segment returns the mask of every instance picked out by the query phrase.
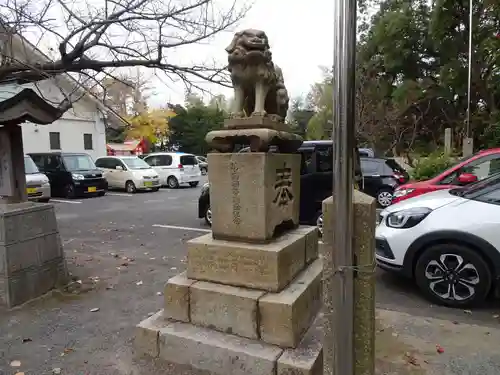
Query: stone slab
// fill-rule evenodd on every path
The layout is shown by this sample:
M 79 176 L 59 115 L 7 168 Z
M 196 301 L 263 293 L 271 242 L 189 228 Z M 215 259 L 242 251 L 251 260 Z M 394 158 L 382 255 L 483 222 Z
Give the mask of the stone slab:
M 223 332 L 253 339 L 258 339 L 258 299 L 264 295 L 264 292 L 243 288 L 205 282 L 196 282 L 190 288 L 190 319 L 193 324 L 215 329 Z
M 164 319 L 164 313 L 162 309 L 159 312 L 144 320 L 136 326 L 135 331 L 134 344 L 135 350 L 139 353 L 148 355 L 152 357 L 159 357 L 159 330 L 167 325 L 169 322 Z
M 323 361 L 322 338 L 322 330 L 321 319 L 318 318 L 313 326 L 311 326 L 299 344 L 296 349 L 286 349 L 277 361 L 277 375 L 323 375 Z
M 274 237 L 276 232 L 297 227 L 299 223 L 300 195 L 300 154 L 287 154 L 252 152 L 250 153 L 228 154 L 212 153 L 208 154 L 210 191 L 210 203 L 212 214 L 212 231 L 214 238 L 219 239 L 240 240 L 250 242 L 268 242 Z
M 173 277 L 166 282 L 164 289 L 164 317 L 171 319 L 186 322 L 190 322 L 190 296 L 189 288 L 196 280 L 187 279 L 186 272 L 180 274 Z
M 240 286 L 276 292 L 281 290 L 304 268 L 305 254 L 305 236 L 298 234 L 294 231 L 290 231 L 269 244 L 250 244 L 242 242 L 232 241 L 216 240 L 209 234 L 188 241 L 187 277 L 192 279 L 215 282 L 235 286 Z
M 196 369 L 209 371 L 212 375 L 276 375 L 276 361 L 283 351 L 281 348 L 256 341 L 227 334 L 186 323 L 174 322 L 159 330 L 159 357 L 169 362 L 181 365 L 188 365 Z
M 317 226 L 299 226 L 297 232 L 306 236 L 305 264 L 309 264 L 318 258 L 318 250 L 319 232 Z
M 316 316 L 321 306 L 322 280 L 322 261 L 318 259 L 306 268 L 289 286 L 279 293 L 270 293 L 259 299 L 260 329 L 261 339 L 266 342 L 284 347 L 296 347 Z

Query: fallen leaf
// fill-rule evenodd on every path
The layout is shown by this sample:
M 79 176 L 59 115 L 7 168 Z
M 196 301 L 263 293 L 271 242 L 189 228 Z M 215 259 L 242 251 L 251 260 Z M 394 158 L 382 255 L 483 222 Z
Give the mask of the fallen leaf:
M 457 325 L 460 323 L 457 321 L 453 321 L 453 324 Z
M 156 294 L 159 296 L 163 295 L 162 294 L 162 292 L 157 292 Z
M 444 352 L 444 347 L 443 349 L 440 345 L 436 345 L 436 349 L 439 354 L 445 353 Z
M 100 310 L 99 308 L 94 308 L 90 309 L 90 312 L 96 312 Z
M 14 360 L 10 362 L 10 366 L 13 367 L 19 367 L 21 366 L 21 362 L 18 360 Z
M 74 351 L 74 349 L 70 348 L 65 348 L 64 351 L 65 354 L 68 354 Z
M 408 363 L 415 366 L 419 366 L 417 360 L 411 353 L 407 352 L 406 354 L 405 352 L 405 356 L 407 363 Z
M 466 314 L 470 314 L 468 315 L 472 314 L 472 311 L 470 310 L 465 310 L 463 312 Z
M 177 267 L 171 267 L 171 270 L 177 270 Z
M 120 265 L 126 267 L 128 266 L 128 263 L 126 262 L 124 262 Z
M 25 373 L 23 372 L 19 372 L 15 373 L 15 375 L 25 375 Z
M 22 343 L 32 342 L 32 339 L 30 338 L 23 338 L 22 341 Z
M 78 284 L 82 284 L 82 280 L 78 280 L 76 281 Z
M 135 282 L 137 283 L 135 284 L 139 286 L 144 284 L 143 283 L 142 281 L 137 281 L 139 282 Z
M 493 317 L 494 319 L 498 319 L 500 316 L 498 315 L 493 315 Z
M 61 374 L 61 368 L 55 368 L 52 370 L 53 374 Z

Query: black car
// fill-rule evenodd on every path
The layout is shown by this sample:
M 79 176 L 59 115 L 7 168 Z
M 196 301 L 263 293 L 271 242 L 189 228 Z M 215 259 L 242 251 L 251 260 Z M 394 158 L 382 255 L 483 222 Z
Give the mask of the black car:
M 108 184 L 101 171 L 97 169 L 90 155 L 83 153 L 52 152 L 54 153 L 31 153 L 29 154 L 42 173 L 46 174 L 50 182 L 52 195 L 68 198 L 73 198 L 79 196 L 97 195 L 104 196 L 108 188 Z
M 322 140 L 320 141 L 305 141 L 297 151 L 302 155 L 301 172 L 300 223 L 308 225 L 317 225 L 321 231 L 323 222 L 322 211 L 322 201 L 332 195 L 333 180 L 332 161 L 333 144 L 331 140 Z M 395 187 L 407 182 L 409 178 L 407 172 L 392 159 L 371 157 L 375 154 L 372 149 L 359 149 L 362 175 L 357 177 L 362 191 L 376 198 L 379 204 L 384 207 L 390 204 L 389 196 L 392 200 L 392 193 Z M 211 225 L 211 216 L 209 192 L 209 185 L 205 184 L 202 188 L 198 208 L 198 218 L 204 218 L 208 225 Z M 247 152 L 250 148 L 244 148 L 239 152 Z

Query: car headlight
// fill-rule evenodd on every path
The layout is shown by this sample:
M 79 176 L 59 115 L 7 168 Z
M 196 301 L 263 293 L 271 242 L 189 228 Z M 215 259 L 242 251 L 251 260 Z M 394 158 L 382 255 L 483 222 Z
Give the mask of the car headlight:
M 394 212 L 389 214 L 386 219 L 386 223 L 387 227 L 404 229 L 414 227 L 427 217 L 432 211 L 431 209 L 423 207 L 419 208 L 412 208 Z
M 84 176 L 80 174 L 72 174 L 72 178 L 75 180 L 84 180 Z
M 413 188 L 409 188 L 407 189 L 398 189 L 394 191 L 393 196 L 395 198 L 396 198 L 400 197 L 405 196 L 411 193 L 416 190 Z

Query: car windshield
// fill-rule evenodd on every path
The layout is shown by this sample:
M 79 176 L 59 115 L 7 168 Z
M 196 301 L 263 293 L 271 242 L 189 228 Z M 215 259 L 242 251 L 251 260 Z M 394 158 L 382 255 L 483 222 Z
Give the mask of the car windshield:
M 34 174 L 39 173 L 38 167 L 36 165 L 33 160 L 29 156 L 25 156 L 24 159 L 25 174 Z
M 493 190 L 500 188 L 500 173 L 497 173 L 487 178 L 477 182 L 468 185 L 464 187 L 455 188 L 450 190 L 450 194 L 462 197 L 469 199 L 473 199 L 477 197 L 487 193 Z
M 63 155 L 64 164 L 69 171 L 73 171 L 88 170 L 97 169 L 92 159 L 89 155 Z
M 122 160 L 126 165 L 129 169 L 134 170 L 145 169 L 149 169 L 152 167 L 143 160 L 139 158 L 123 158 Z

